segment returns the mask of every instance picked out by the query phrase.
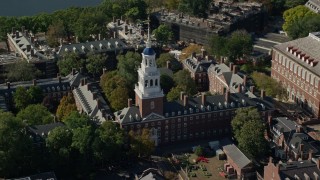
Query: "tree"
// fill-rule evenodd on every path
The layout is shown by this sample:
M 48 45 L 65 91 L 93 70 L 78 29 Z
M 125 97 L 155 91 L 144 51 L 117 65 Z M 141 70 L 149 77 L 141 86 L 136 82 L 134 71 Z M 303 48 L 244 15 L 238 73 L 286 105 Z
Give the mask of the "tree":
M 73 129 L 74 129 L 87 126 L 91 124 L 90 122 L 90 118 L 86 115 L 82 114 L 80 114 L 76 111 L 73 111 L 68 114 L 68 115 L 63 118 L 64 122 L 68 128 Z
M 283 18 L 285 22 L 284 23 L 282 27 L 284 31 L 288 32 L 290 28 L 295 21 L 299 21 L 298 20 L 303 18 L 304 17 L 308 17 L 314 15 L 315 13 L 310 10 L 306 7 L 302 5 L 286 10 L 283 14 Z
M 141 62 L 141 58 L 140 54 L 132 52 L 128 52 L 124 55 L 121 55 L 117 56 L 118 62 L 117 69 L 118 67 L 118 75 L 119 75 L 125 79 L 127 83 L 127 87 L 131 89 L 135 88 L 134 87 L 134 85 L 138 80 L 138 76 L 137 71 L 139 66 Z
M 289 36 L 293 39 L 305 37 L 311 32 L 315 32 L 320 31 L 320 15 L 316 14 L 314 15 L 312 15 L 304 17 L 295 21 L 291 24 L 288 26 L 287 31 L 288 36 Z
M 79 68 L 83 67 L 83 60 L 78 57 L 77 54 L 73 53 L 66 53 L 65 55 L 64 53 L 63 59 L 59 60 L 57 64 L 59 68 L 60 73 L 65 76 L 71 73 L 72 68 L 81 69 Z
M 182 88 L 182 90 L 190 96 L 196 94 L 197 92 L 195 81 L 191 78 L 190 72 L 186 70 L 181 70 L 174 74 L 174 80 L 175 84 L 181 88 Z
M 49 95 L 48 95 L 44 97 L 42 102 L 41 104 L 47 108 L 50 112 L 54 113 L 56 110 L 59 103 L 56 99 Z
M 31 100 L 30 94 L 28 93 L 27 89 L 22 86 L 20 86 L 16 88 L 16 90 L 13 95 L 15 106 L 16 108 L 20 110 L 23 109 L 29 105 Z
M 73 98 L 72 94 L 68 94 L 67 96 L 63 96 L 63 97 L 60 101 L 60 103 L 57 109 L 56 116 L 57 114 L 58 119 L 62 120 L 72 112 L 77 110 L 74 98 Z
M 285 3 L 285 7 L 288 9 L 293 8 L 300 5 L 304 5 L 307 1 L 308 0 L 286 0 Z
M 153 33 L 155 37 L 162 47 L 163 44 L 167 44 L 170 39 L 172 38 L 173 34 L 170 28 L 166 25 L 162 24 L 163 25 L 160 25 L 157 29 L 153 30 L 152 35 Z
M 103 67 L 105 66 L 106 62 L 106 57 L 102 55 L 96 54 L 97 55 L 93 54 L 89 54 L 86 60 L 86 69 L 87 69 L 89 73 L 93 74 L 94 76 L 100 73 L 101 72 Z
M 34 104 L 41 103 L 43 100 L 43 93 L 42 89 L 38 86 L 31 86 L 27 91 L 30 97 L 30 103 Z
M 201 146 L 197 146 L 195 149 L 195 153 L 199 158 L 199 156 L 203 156 L 204 155 L 204 151 L 202 147 Z
M 178 9 L 179 4 L 179 0 L 164 0 L 165 7 L 171 11 L 174 10 Z
M 228 39 L 226 45 L 226 50 L 229 61 L 233 62 L 251 53 L 253 49 L 253 42 L 250 34 L 243 30 L 236 30 L 238 31 L 234 31 Z
M 61 19 L 58 19 L 49 26 L 48 29 L 46 37 L 47 42 L 50 47 L 56 47 L 60 45 L 60 43 L 59 41 L 63 39 L 65 35 L 66 34 L 63 22 Z
M 217 35 L 213 35 L 209 40 L 209 42 L 210 52 L 218 58 L 218 59 L 223 56 L 226 56 L 227 52 L 226 53 L 226 48 L 227 38 Z
M 42 74 L 41 73 L 38 69 L 36 69 L 35 65 L 24 60 L 23 60 L 16 63 L 10 64 L 6 66 L 5 65 L 5 70 L 7 73 L 6 75 L 8 79 L 8 81 L 14 82 L 17 81 L 26 81 L 34 79 L 37 77 L 38 77 Z
M 151 154 L 154 150 L 155 146 L 154 142 L 150 139 L 150 130 L 145 128 L 141 130 L 143 131 L 136 131 L 138 132 L 131 131 L 129 132 L 129 136 L 131 152 L 136 155 L 140 157 L 141 156 L 150 156 Z
M 109 72 L 105 73 L 107 74 L 102 75 L 100 81 L 100 85 L 102 88 L 105 94 L 108 99 L 110 98 L 112 92 L 118 87 L 126 87 L 128 83 L 126 81 L 123 77 L 117 74 L 117 71 L 113 71 Z
M 113 162 L 123 156 L 122 150 L 122 146 L 124 145 L 125 138 L 125 134 L 123 130 L 116 124 L 110 121 L 106 121 L 102 123 L 102 124 L 95 132 L 95 138 L 92 146 L 95 159 L 103 164 L 105 163 L 109 163 Z
M 172 89 L 168 92 L 167 96 L 167 100 L 170 101 L 178 100 L 180 96 L 180 94 L 183 90 L 184 89 L 179 86 L 178 86 L 171 88 Z
M 160 85 L 163 90 L 164 94 L 166 94 L 171 90 L 174 85 L 174 83 L 173 78 L 168 75 L 163 74 L 163 75 L 160 76 Z
M 160 54 L 160 56 L 156 61 L 157 66 L 159 67 L 163 67 L 163 68 L 167 67 L 167 61 L 171 62 L 170 63 L 170 67 L 171 65 L 170 69 L 175 72 L 181 69 L 181 65 L 175 58 L 173 54 L 167 53 L 162 53 L 164 54 Z
M 111 107 L 116 111 L 120 110 L 127 106 L 127 102 L 129 97 L 128 93 L 129 95 L 128 89 L 124 87 L 120 87 L 119 85 L 113 92 L 112 91 L 109 99 Z
M 190 57 L 191 54 L 195 52 L 197 54 L 201 53 L 201 50 L 203 46 L 196 44 L 190 44 L 189 46 L 183 49 L 179 58 L 181 60 L 183 60 L 189 57 Z
M 257 109 L 253 108 L 241 108 L 236 111 L 236 115 L 231 122 L 233 132 L 234 132 L 235 137 L 239 144 L 239 148 L 245 152 L 249 157 L 254 158 L 265 153 L 267 149 L 267 143 L 264 137 L 264 133 L 266 129 L 264 125 L 261 121 L 261 119 Z
M 28 125 L 38 125 L 51 123 L 54 121 L 54 117 L 53 116 L 47 109 L 47 108 L 42 105 L 38 104 L 33 104 L 26 107 L 26 108 L 22 110 L 17 114 L 17 118 L 21 119 L 22 121 Z
M 8 177 L 18 177 L 26 174 L 23 173 L 31 173 L 28 171 L 34 167 L 30 167 L 32 159 L 31 158 L 31 150 L 32 145 L 30 140 L 24 133 L 24 126 L 22 122 L 15 118 L 13 114 L 8 112 L 4 112 L 0 110 L 0 152 L 0 176 L 4 178 Z

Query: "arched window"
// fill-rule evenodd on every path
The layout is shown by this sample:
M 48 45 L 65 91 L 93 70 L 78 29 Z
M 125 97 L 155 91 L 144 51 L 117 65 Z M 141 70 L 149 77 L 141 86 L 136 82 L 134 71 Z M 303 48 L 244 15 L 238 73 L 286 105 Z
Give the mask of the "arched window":
M 155 86 L 158 86 L 158 79 L 155 79 Z
M 150 86 L 153 86 L 153 80 L 151 78 L 150 82 Z
M 145 87 L 148 87 L 148 80 L 145 80 Z
M 149 59 L 145 59 L 145 63 L 146 67 L 148 63 L 147 60 Z

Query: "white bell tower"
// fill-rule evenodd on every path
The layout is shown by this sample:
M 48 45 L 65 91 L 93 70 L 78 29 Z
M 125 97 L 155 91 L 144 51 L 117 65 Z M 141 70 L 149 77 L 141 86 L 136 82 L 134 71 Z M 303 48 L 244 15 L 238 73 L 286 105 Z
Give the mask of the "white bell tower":
M 144 117 L 148 115 L 153 112 L 162 115 L 163 113 L 163 99 L 164 95 L 162 90 L 160 86 L 160 72 L 157 67 L 155 59 L 156 55 L 155 51 L 151 48 L 150 31 L 150 22 L 148 25 L 148 39 L 146 44 L 146 48 L 142 51 L 142 59 L 141 66 L 138 70 L 138 83 L 135 87 L 136 101 L 136 105 L 138 105 L 140 110 L 141 116 Z

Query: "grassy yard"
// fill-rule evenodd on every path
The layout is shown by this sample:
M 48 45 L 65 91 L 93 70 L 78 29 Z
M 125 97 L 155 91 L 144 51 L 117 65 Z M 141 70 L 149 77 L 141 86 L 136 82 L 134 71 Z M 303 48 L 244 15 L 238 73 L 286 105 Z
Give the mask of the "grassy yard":
M 219 159 L 215 156 L 206 159 L 210 160 L 209 161 L 208 163 L 202 162 L 194 163 L 194 161 L 192 161 L 197 159 L 197 157 L 195 154 L 191 154 L 191 155 L 189 158 L 190 163 L 195 164 L 192 166 L 196 166 L 198 168 L 194 168 L 191 171 L 190 175 L 195 174 L 196 176 L 194 177 L 188 176 L 193 180 L 214 179 L 217 180 L 225 180 L 226 178 L 220 176 L 218 168 L 222 167 L 223 169 L 224 160 L 217 160 Z M 211 176 L 205 175 L 205 173 L 210 174 L 211 174 Z

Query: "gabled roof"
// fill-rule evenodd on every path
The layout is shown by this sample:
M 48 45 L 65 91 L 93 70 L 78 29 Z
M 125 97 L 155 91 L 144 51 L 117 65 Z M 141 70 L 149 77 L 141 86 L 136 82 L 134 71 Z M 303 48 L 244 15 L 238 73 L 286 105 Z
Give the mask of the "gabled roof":
M 47 136 L 50 131 L 58 127 L 62 127 L 65 126 L 64 123 L 60 122 L 55 122 L 57 123 L 53 123 L 41 125 L 29 126 L 27 127 L 29 131 L 36 135 Z
M 283 163 L 278 166 L 280 167 L 279 174 L 281 179 L 289 178 L 290 179 L 297 179 L 297 177 L 301 179 L 307 179 L 305 175 L 309 176 L 310 180 L 316 179 L 315 176 L 320 176 L 320 172 L 316 164 L 309 160 L 305 160 L 303 161 L 296 161 L 287 163 Z
M 234 163 L 241 169 L 242 169 L 251 164 L 251 162 L 237 147 L 233 144 L 229 145 L 223 146 L 223 150 L 226 154 L 228 158 L 231 158 Z
M 200 57 L 191 57 L 184 60 L 182 62 L 185 66 L 186 67 L 187 67 L 190 72 L 196 73 L 203 72 L 207 72 L 210 65 L 214 64 L 215 63 L 211 60 L 208 60 L 203 58 L 199 56 Z

